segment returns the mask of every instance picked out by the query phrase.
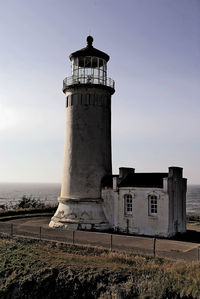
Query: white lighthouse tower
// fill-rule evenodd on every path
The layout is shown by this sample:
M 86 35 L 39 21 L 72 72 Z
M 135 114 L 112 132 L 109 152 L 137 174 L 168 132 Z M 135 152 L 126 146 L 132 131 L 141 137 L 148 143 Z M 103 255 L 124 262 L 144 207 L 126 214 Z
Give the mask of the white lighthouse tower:
M 63 177 L 60 197 L 58 198 L 59 204 L 58 208 L 50 223 L 50 227 L 57 227 L 69 229 L 90 229 L 101 230 L 109 228 L 109 224 L 105 217 L 103 209 L 103 202 L 101 196 L 101 183 L 103 176 L 112 174 L 111 147 L 111 95 L 115 92 L 114 87 L 114 81 L 107 77 L 107 63 L 110 57 L 105 53 L 93 47 L 93 37 L 87 36 L 87 46 L 84 48 L 71 54 L 70 58 L 72 65 L 72 76 L 64 79 L 63 86 L 63 91 L 66 96 L 66 131 L 64 156 Z

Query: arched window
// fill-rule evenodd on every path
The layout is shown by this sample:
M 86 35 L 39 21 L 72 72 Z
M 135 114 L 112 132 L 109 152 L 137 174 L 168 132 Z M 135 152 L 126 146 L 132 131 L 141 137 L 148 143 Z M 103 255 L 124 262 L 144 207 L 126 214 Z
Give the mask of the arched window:
M 132 195 L 130 194 L 125 194 L 124 197 L 124 209 L 125 215 L 132 215 Z
M 149 215 L 152 216 L 156 216 L 157 214 L 157 196 L 155 195 L 149 195 L 148 199 L 149 205 Z

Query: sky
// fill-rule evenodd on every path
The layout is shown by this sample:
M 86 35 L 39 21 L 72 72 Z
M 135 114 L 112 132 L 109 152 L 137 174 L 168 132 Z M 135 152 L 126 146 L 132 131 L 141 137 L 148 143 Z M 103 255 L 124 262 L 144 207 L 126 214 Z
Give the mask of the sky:
M 94 46 L 110 55 L 108 66 L 108 76 L 115 80 L 116 91 L 112 98 L 112 150 L 113 172 L 118 174 L 118 167 L 135 167 L 137 172 L 166 172 L 169 166 L 179 166 L 184 168 L 184 175 L 190 184 L 200 184 L 200 83 L 200 0 L 194 0 L 28 0 L 0 0 L 0 172 L 0 182 L 61 182 L 64 151 L 65 117 L 65 96 L 62 92 L 62 80 L 71 74 L 69 54 L 86 46 L 86 38 L 90 33 L 94 39 Z

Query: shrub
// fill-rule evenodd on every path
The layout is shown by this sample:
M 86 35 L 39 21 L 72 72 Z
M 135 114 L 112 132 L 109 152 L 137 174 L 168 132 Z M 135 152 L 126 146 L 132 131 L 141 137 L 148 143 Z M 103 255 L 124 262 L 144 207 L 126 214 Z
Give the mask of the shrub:
M 0 210 L 1 210 L 5 211 L 7 208 L 6 204 L 1 204 L 0 206 Z
M 30 196 L 23 195 L 23 196 L 20 201 L 16 206 L 17 210 L 18 209 L 22 208 L 20 209 L 33 208 L 43 208 L 45 207 L 44 203 L 41 202 L 39 198 L 32 197 L 32 195 Z

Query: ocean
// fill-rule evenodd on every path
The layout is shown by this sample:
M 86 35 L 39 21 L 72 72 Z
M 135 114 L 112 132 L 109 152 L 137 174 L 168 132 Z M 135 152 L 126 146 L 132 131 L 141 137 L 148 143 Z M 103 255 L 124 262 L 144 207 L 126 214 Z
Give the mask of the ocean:
M 57 183 L 0 183 L 0 205 L 7 204 L 11 206 L 18 202 L 22 197 L 24 195 L 33 197 L 38 198 L 47 205 L 57 205 L 57 198 L 60 194 L 60 189 L 61 185 Z M 200 215 L 200 185 L 188 185 L 186 205 L 186 210 L 188 214 Z
M 186 213 L 189 214 L 200 215 L 200 185 L 188 185 L 187 189 L 186 202 Z
M 59 202 L 57 202 L 57 198 L 60 194 L 60 191 L 61 185 L 57 183 L 0 183 L 0 205 L 6 204 L 9 206 L 15 205 L 18 201 L 19 202 L 23 195 L 30 196 L 35 197 L 33 198 L 39 199 L 47 205 L 55 205 Z

